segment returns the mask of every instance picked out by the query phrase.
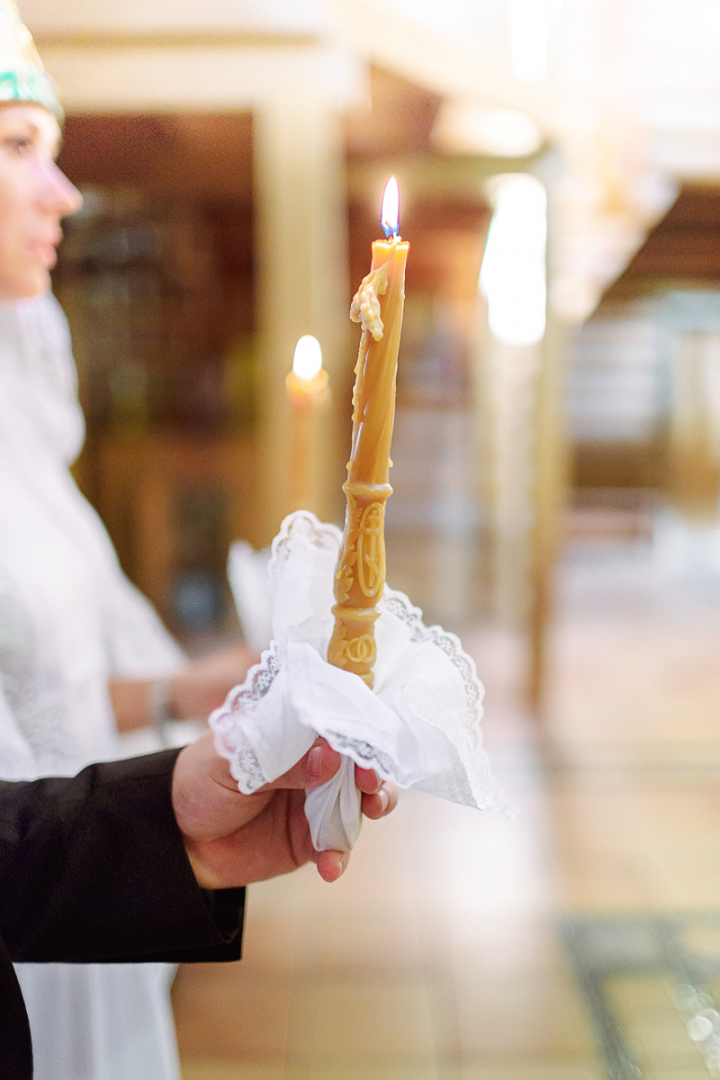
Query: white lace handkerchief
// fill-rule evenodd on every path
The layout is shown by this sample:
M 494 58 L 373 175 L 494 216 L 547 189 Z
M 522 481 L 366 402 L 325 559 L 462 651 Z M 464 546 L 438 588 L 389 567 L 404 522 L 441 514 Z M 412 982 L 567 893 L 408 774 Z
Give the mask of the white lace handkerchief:
M 333 578 L 341 534 L 335 526 L 320 523 L 310 512 L 300 511 L 286 518 L 273 544 L 268 570 L 273 642 L 246 679 L 209 718 L 219 753 L 226 758 L 242 792 L 250 793 L 286 772 L 311 746 L 318 733 L 346 758 L 334 780 L 307 795 L 306 810 L 315 849 L 349 850 L 357 838 L 360 826 L 359 796 L 354 783 L 353 763 L 372 769 L 403 788 L 416 788 L 455 802 L 512 816 L 514 811 L 504 799 L 482 745 L 481 720 L 483 690 L 472 659 L 464 652 L 457 637 L 437 626 L 425 627 L 421 613 L 404 594 L 386 587 L 375 628 L 377 647 L 374 692 L 359 677 L 327 664 L 325 657 L 333 626 Z

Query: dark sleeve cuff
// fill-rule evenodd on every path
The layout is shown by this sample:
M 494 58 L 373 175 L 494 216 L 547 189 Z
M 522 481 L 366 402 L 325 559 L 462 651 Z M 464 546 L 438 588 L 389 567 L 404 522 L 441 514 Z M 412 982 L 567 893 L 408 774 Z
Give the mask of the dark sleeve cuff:
M 6 862 L 0 892 L 0 919 L 6 942 L 15 961 L 98 962 L 234 960 L 240 957 L 244 899 L 244 889 L 204 892 L 196 883 L 172 809 L 171 784 L 177 749 L 123 761 L 92 765 L 72 779 L 47 779 L 25 784 L 0 784 L 0 854 L 16 855 Z M 3 809 L 11 805 L 16 836 L 9 848 L 2 818 Z

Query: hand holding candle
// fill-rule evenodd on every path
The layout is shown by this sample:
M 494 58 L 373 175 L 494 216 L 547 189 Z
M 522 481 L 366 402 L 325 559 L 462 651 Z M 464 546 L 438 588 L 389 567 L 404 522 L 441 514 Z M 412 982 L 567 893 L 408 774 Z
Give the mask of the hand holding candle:
M 354 761 L 403 787 L 415 786 L 458 802 L 508 813 L 481 747 L 479 725 L 483 692 L 472 659 L 463 653 L 457 638 L 438 627 L 424 627 L 419 612 L 402 593 L 394 593 L 392 605 L 378 612 L 385 580 L 384 506 L 392 490 L 389 483 L 389 454 L 394 415 L 396 372 L 404 299 L 404 274 L 409 245 L 399 241 L 396 216 L 385 228 L 388 240 L 373 243 L 372 267 L 354 298 L 350 314 L 363 325 L 354 389 L 352 446 L 346 483 L 347 509 L 344 534 L 303 512 L 287 516 L 273 546 L 270 581 L 274 598 L 288 597 L 292 602 L 273 604 L 273 646 L 248 678 L 210 718 L 219 752 L 228 759 L 241 791 L 253 792 L 284 774 L 293 746 L 308 746 L 320 734 L 344 759 L 332 781 L 307 793 L 304 806 L 316 850 L 351 850 L 361 827 L 361 795 L 357 788 Z M 400 693 L 377 697 L 333 668 L 359 675 L 372 690 L 375 655 L 375 621 L 380 618 L 383 675 Z M 317 648 L 327 604 L 327 584 L 334 564 L 335 623 L 325 663 Z M 427 701 L 435 703 L 429 723 Z M 419 695 L 402 693 L 405 688 L 418 689 Z
M 384 517 L 386 500 L 393 491 L 389 483 L 390 450 L 395 408 L 397 361 L 403 315 L 405 266 L 410 245 L 398 236 L 398 188 L 393 177 L 386 186 L 381 222 L 387 239 L 373 242 L 371 271 L 363 280 L 351 306 L 351 318 L 363 325 L 353 395 L 353 433 L 348 478 L 343 486 L 347 499 L 346 522 L 335 575 L 335 627 L 328 649 L 328 662 L 361 676 L 372 688 L 375 654 L 374 626 L 385 581 Z

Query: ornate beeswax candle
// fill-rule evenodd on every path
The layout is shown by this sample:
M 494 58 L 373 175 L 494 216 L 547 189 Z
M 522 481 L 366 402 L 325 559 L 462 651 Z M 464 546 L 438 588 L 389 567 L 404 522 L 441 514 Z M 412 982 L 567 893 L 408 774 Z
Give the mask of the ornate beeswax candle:
M 393 177 L 388 183 L 383 201 L 382 224 L 387 239 L 373 242 L 371 271 L 363 280 L 351 306 L 351 318 L 362 325 L 354 391 L 352 444 L 347 479 L 343 487 L 347 500 L 346 522 L 335 575 L 335 627 L 328 649 L 328 662 L 361 676 L 370 688 L 373 684 L 373 668 L 376 654 L 374 628 L 385 580 L 384 514 L 386 500 L 393 491 L 389 483 L 390 450 L 395 408 L 397 360 L 403 316 L 405 266 L 410 245 L 398 237 L 398 202 L 397 185 Z

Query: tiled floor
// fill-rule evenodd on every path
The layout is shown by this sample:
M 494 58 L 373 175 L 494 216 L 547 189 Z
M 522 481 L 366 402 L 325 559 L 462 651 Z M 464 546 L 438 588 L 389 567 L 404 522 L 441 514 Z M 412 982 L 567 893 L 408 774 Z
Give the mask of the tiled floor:
M 720 585 L 709 572 L 667 569 L 649 544 L 577 547 L 564 561 L 553 657 L 551 705 L 545 731 L 539 732 L 521 709 L 517 678 L 523 657 L 512 636 L 479 627 L 463 635 L 486 684 L 486 738 L 498 773 L 521 814 L 513 823 L 410 793 L 387 821 L 366 825 L 345 878 L 328 887 L 311 870 L 251 889 L 244 961 L 235 965 L 183 968 L 173 992 L 185 1080 L 601 1080 L 605 1074 L 587 1007 L 557 930 L 562 917 L 701 910 L 720 906 Z M 661 979 L 610 981 L 607 998 L 627 1028 L 650 1080 L 690 1080 L 709 1075 Z

